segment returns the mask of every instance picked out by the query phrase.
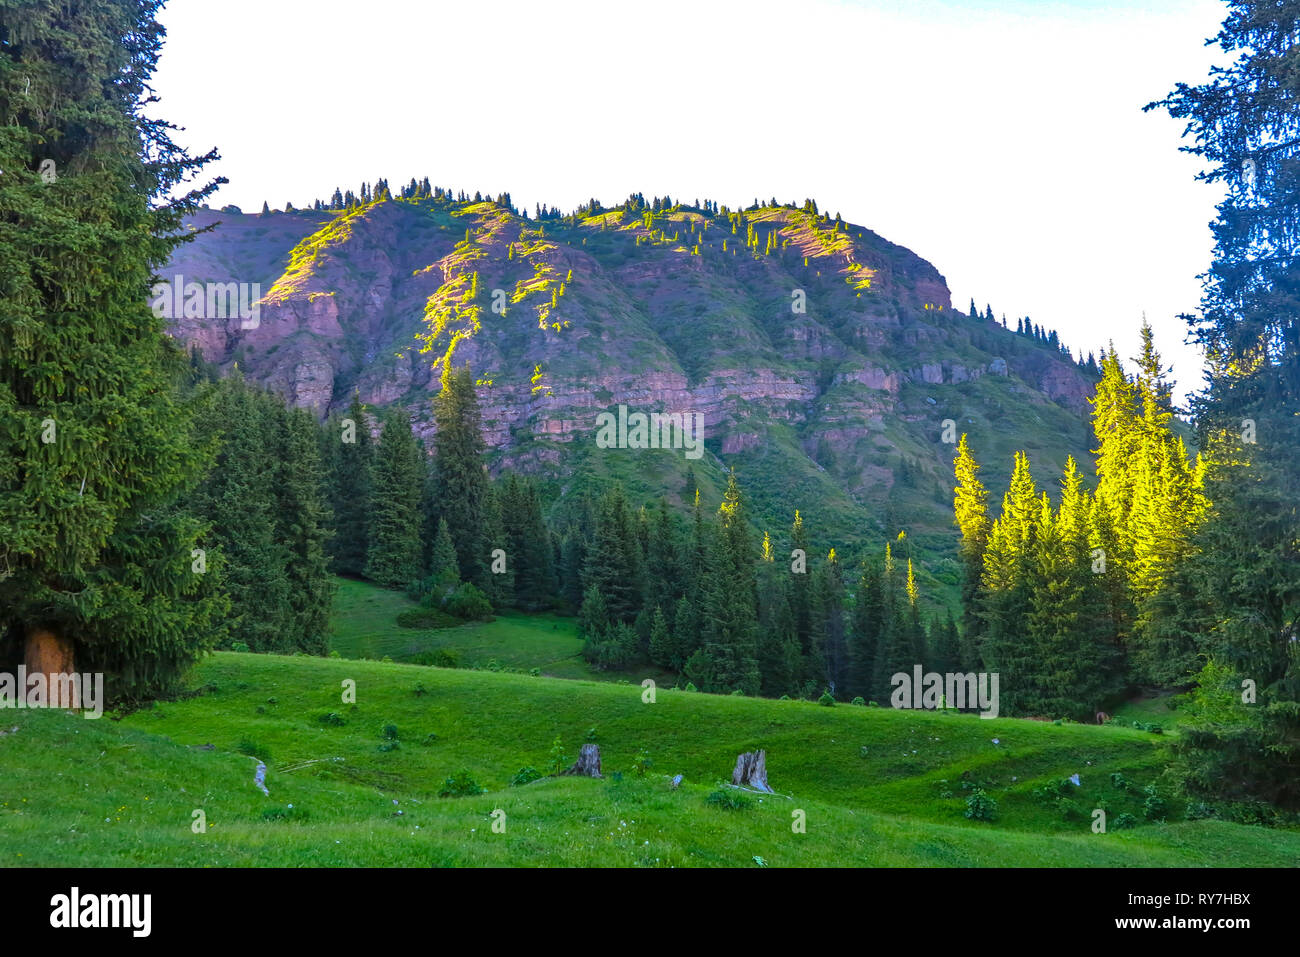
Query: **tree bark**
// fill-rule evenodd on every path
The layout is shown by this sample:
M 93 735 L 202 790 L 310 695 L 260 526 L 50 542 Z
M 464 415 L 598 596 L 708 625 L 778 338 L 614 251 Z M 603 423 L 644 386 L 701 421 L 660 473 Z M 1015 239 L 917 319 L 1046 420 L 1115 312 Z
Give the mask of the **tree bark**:
M 586 776 L 596 778 L 601 778 L 601 766 L 599 750 L 597 745 L 588 743 L 582 745 L 579 757 L 576 763 L 564 773 L 571 775 Z
M 76 674 L 74 648 L 71 641 L 56 634 L 43 626 L 34 626 L 27 631 L 24 652 L 24 660 L 27 676 L 42 672 L 46 677 L 47 686 L 52 696 L 55 688 L 68 687 L 73 700 L 58 702 L 63 707 L 80 708 L 81 704 L 75 683 L 61 683 L 59 677 Z M 26 689 L 18 689 L 19 693 L 25 693 Z
M 767 776 L 765 764 L 765 751 L 743 753 L 738 756 L 732 780 L 733 785 L 749 787 L 753 789 L 769 793 L 773 793 L 767 782 Z

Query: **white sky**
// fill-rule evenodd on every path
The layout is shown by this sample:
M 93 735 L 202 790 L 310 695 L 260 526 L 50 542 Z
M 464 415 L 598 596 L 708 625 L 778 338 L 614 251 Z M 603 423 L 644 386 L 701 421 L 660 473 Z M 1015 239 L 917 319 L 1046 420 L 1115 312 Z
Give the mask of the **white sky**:
M 1180 81 L 1200 82 L 1217 51 L 1202 42 L 1216 33 L 1226 8 L 1222 0 L 823 0 L 661 0 L 636 6 L 621 0 L 423 2 L 419 0 L 173 0 L 161 16 L 169 35 L 154 86 L 163 100 L 156 113 L 188 129 L 177 138 L 197 152 L 217 145 L 224 159 L 208 169 L 231 179 L 212 202 L 255 209 L 305 203 L 386 175 L 394 188 L 416 175 L 457 190 L 509 191 L 520 206 L 541 202 L 568 210 L 591 196 L 612 205 L 633 191 L 746 206 L 756 197 L 801 202 L 806 196 L 930 260 L 948 280 L 957 308 L 991 303 L 998 316 L 1028 315 L 1086 353 L 1113 338 L 1124 357 L 1135 355 L 1143 310 L 1183 392 L 1200 384 L 1199 359 L 1175 314 L 1198 307 L 1198 273 L 1208 266 L 1215 190 L 1193 181 L 1198 161 L 1177 151 L 1182 127 L 1162 113 L 1140 111 Z

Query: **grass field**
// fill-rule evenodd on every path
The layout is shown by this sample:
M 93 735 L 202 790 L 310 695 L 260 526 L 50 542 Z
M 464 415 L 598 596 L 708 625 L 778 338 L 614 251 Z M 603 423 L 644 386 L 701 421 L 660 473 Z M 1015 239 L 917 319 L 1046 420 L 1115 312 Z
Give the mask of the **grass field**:
M 395 622 L 399 613 L 419 606 L 401 593 L 359 581 L 339 578 L 333 606 L 331 648 L 345 658 L 381 659 L 387 656 L 396 662 L 409 661 L 441 650 L 454 654 L 460 667 L 527 672 L 536 667 L 545 676 L 613 681 L 650 678 L 671 684 L 674 680 L 658 668 L 638 671 L 596 671 L 582 657 L 583 640 L 577 636 L 576 618 L 554 614 L 502 611 L 492 621 L 468 623 L 444 628 L 414 629 L 401 627 Z
M 0 751 L 0 862 L 10 865 L 476 865 L 757 866 L 827 865 L 1293 866 L 1300 862 L 1300 834 L 1204 820 L 1184 821 L 1181 804 L 1169 797 L 1165 824 L 1147 820 L 1143 787 L 1157 781 L 1167 740 L 1132 728 L 1087 726 L 708 695 L 660 689 L 654 703 L 644 703 L 640 686 L 365 661 L 219 653 L 195 670 L 193 696 L 94 722 L 56 711 L 7 711 Z M 605 779 L 546 778 L 514 788 L 509 780 L 524 765 L 544 772 L 556 736 L 570 759 L 590 735 L 601 748 Z M 730 772 L 739 751 L 765 748 L 773 797 L 744 796 L 745 808 L 709 803 Z M 978 785 L 998 803 L 995 821 L 967 820 L 966 800 Z M 440 799 L 443 782 L 464 768 L 486 793 Z M 1136 826 L 1092 834 L 1091 810 L 1104 807 L 1112 824 L 1128 813 Z M 255 788 L 252 753 L 266 760 L 269 798 Z M 356 705 L 340 701 L 344 681 L 355 681 Z M 633 769 L 642 750 L 652 763 L 642 776 Z M 806 816 L 806 834 L 792 830 L 796 810 Z M 195 811 L 204 813 L 207 830 L 197 834 Z M 685 782 L 674 791 L 667 780 L 680 772 Z M 396 748 L 383 729 L 395 725 Z

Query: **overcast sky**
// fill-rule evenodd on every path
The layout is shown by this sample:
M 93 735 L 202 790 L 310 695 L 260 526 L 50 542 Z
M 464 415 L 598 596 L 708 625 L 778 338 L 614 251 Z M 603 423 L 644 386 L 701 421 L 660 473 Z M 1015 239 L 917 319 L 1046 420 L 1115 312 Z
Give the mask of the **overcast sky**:
M 1183 392 L 1200 385 L 1199 359 L 1175 314 L 1197 309 L 1200 273 L 1208 266 L 1215 189 L 1193 181 L 1198 161 L 1179 151 L 1181 126 L 1162 113 L 1140 111 L 1180 81 L 1200 82 L 1218 51 L 1203 42 L 1216 33 L 1226 8 L 1222 0 L 802 0 L 656 0 L 652 3 L 398 0 L 172 0 L 161 17 L 169 36 L 155 81 L 162 116 L 187 128 L 178 138 L 197 152 L 216 145 L 224 159 L 208 169 L 231 180 L 212 202 L 254 209 L 301 205 L 385 175 L 394 187 L 416 175 L 454 189 L 506 192 L 530 210 L 539 202 L 568 209 L 592 196 L 612 206 L 632 191 L 745 206 L 758 197 L 801 202 L 806 196 L 930 260 L 946 277 L 958 308 L 976 302 L 1059 330 L 1066 344 L 1086 352 L 1112 339 L 1125 357 L 1134 355 L 1144 310 Z

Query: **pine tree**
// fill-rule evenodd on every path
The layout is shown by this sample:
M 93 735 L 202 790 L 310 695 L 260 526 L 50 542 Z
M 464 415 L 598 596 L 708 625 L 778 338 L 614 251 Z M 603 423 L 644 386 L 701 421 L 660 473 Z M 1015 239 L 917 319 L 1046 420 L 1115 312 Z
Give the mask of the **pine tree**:
M 332 509 L 332 534 L 329 544 L 332 568 L 338 574 L 359 577 L 363 574 L 369 545 L 373 489 L 373 445 L 366 413 L 358 394 L 354 393 L 347 415 L 341 420 L 332 420 L 328 425 L 323 441 L 331 451 L 328 457 L 332 465 L 332 473 L 329 478 L 330 498 Z
M 156 22 L 158 1 L 85 0 L 73 9 L 45 4 L 6 5 L 0 35 L 0 118 L 0 332 L 0 541 L 6 554 L 0 589 L 0 634 L 11 636 L 0 656 L 6 666 L 53 647 L 80 671 L 105 671 L 109 697 L 146 695 L 168 687 L 219 636 L 224 605 L 216 578 L 192 570 L 203 529 L 176 502 L 200 476 L 204 458 L 191 441 L 192 408 L 173 391 L 186 361 L 148 305 L 151 278 L 184 239 L 182 223 L 224 179 L 169 200 L 172 191 L 216 155 L 192 158 L 169 140 L 170 126 L 143 114 L 164 33 Z M 59 177 L 48 185 L 32 170 L 48 159 Z
M 871 697 L 876 691 L 873 683 L 878 651 L 885 626 L 885 609 L 880 570 L 873 564 L 864 561 L 855 597 L 849 641 L 850 666 L 847 693 L 851 696 Z
M 757 695 L 762 685 L 757 662 L 757 595 L 754 574 L 754 551 L 750 539 L 743 500 L 733 472 L 729 477 L 728 487 L 719 510 L 719 525 L 713 548 L 715 573 L 706 577 L 702 595 L 701 646 L 686 663 L 685 671 L 704 691 L 727 692 L 739 690 L 748 695 Z
M 1041 517 L 1040 504 L 1026 455 L 1018 451 L 1009 488 L 1003 499 L 1001 513 L 991 526 L 984 558 L 983 597 L 980 608 L 984 623 L 981 656 L 987 669 L 1001 673 L 1001 695 L 1006 713 L 1016 713 L 1035 703 L 1033 685 L 1035 658 L 1024 638 L 1034 584 L 1031 565 L 1034 545 Z
M 383 418 L 383 426 L 374 459 L 371 531 L 365 571 L 366 577 L 379 584 L 392 588 L 406 587 L 421 578 L 420 505 L 424 487 L 423 453 L 405 414 L 391 409 Z
M 321 655 L 329 650 L 329 617 L 335 585 L 329 574 L 326 547 L 330 518 L 316 423 L 307 411 L 299 409 L 288 409 L 276 402 L 281 421 L 279 454 L 275 456 L 277 474 L 274 482 L 275 498 L 276 539 L 286 550 L 286 576 L 288 587 L 288 605 L 282 641 L 294 650 Z
M 434 415 L 437 428 L 434 439 L 434 463 L 436 495 L 436 514 L 447 522 L 456 550 L 462 578 L 487 593 L 492 591 L 489 548 L 486 539 L 490 486 L 484 463 L 486 447 L 481 430 L 481 418 L 472 374 L 468 366 L 454 368 L 445 360 L 441 378 L 441 389 L 434 399 Z
M 957 484 L 954 503 L 955 521 L 961 535 L 959 554 L 962 565 L 961 597 L 963 613 L 963 632 L 959 658 L 963 669 L 981 671 L 980 647 L 983 633 L 980 603 L 984 556 L 990 526 L 987 508 L 987 491 L 978 477 L 979 469 L 963 432 L 956 449 L 954 467 Z
M 622 488 L 616 485 L 602 499 L 597 513 L 596 530 L 584 570 L 584 581 L 602 594 L 611 622 L 631 622 L 642 607 L 641 592 L 641 564 L 631 516 Z
M 440 604 L 458 588 L 461 582 L 455 549 L 446 520 L 440 518 L 434 540 L 429 564 L 431 589 L 430 596 L 432 603 Z
M 210 472 L 189 498 L 188 507 L 210 527 L 198 545 L 221 571 L 222 583 L 234 598 L 228 637 L 229 645 L 244 645 L 246 650 L 272 652 L 293 650 L 284 638 L 290 587 L 287 571 L 288 550 L 277 541 L 276 493 L 277 465 L 276 407 L 280 401 L 251 388 L 237 374 L 217 384 L 199 422 L 200 434 L 218 450 Z

